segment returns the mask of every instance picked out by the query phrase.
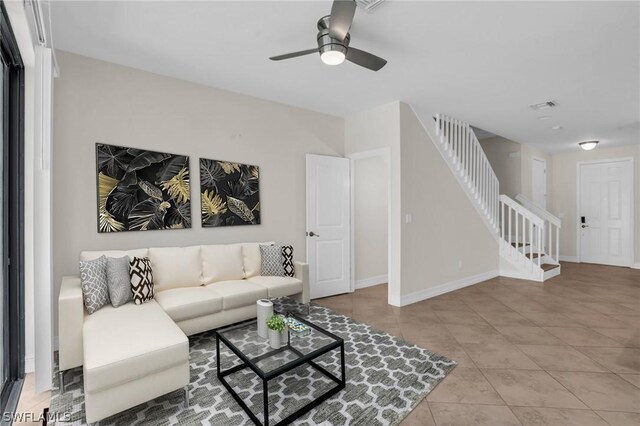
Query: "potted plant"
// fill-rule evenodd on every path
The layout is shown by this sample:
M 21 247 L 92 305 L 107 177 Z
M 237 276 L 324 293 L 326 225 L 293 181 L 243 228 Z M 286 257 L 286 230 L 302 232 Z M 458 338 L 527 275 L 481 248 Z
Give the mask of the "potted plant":
M 285 322 L 283 317 L 278 314 L 273 314 L 266 322 L 268 330 L 268 334 L 270 346 L 275 349 L 280 348 L 281 344 L 281 334 L 285 329 Z

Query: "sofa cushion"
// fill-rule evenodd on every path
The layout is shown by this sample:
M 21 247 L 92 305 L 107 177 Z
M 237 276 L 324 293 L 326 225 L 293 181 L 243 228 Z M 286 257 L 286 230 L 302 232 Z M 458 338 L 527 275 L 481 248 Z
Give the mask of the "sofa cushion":
M 262 264 L 261 265 L 261 275 L 268 276 L 285 276 L 284 264 L 281 246 L 267 246 L 261 245 L 260 247 Z
M 149 248 L 149 255 L 153 272 L 156 291 L 166 290 L 171 288 L 199 286 L 201 273 L 200 262 L 200 246 L 195 246 L 191 247 L 175 247 Z
M 242 248 L 242 244 L 232 244 L 230 245 L 213 245 L 201 246 L 202 270 L 202 276 L 203 284 L 209 284 L 221 281 L 236 280 L 243 280 L 244 274 Z
M 86 317 L 83 327 L 84 380 L 85 392 L 94 392 L 128 382 L 188 361 L 189 355 L 188 339 L 180 329 L 154 300 L 142 305 L 127 304 L 117 308 L 106 306 L 92 315 Z
M 150 261 L 148 257 L 142 258 L 135 257 L 130 262 L 130 278 L 132 295 L 134 304 L 139 305 L 154 299 L 154 279 Z
M 94 251 L 82 251 L 80 254 L 80 260 L 83 261 L 93 260 L 98 258 L 103 255 L 107 257 L 117 258 L 129 255 L 130 260 L 135 257 L 139 257 L 143 258 L 148 256 L 148 251 L 147 247 L 142 249 L 134 249 L 126 251 L 122 250 L 116 250 Z
M 296 278 L 292 277 L 268 276 L 254 276 L 256 277 L 249 278 L 248 281 L 259 285 L 266 288 L 268 292 L 268 297 L 272 298 L 277 297 L 290 296 L 296 294 L 301 293 L 303 288 L 302 281 Z
M 243 264 L 244 268 L 245 278 L 247 278 L 260 275 L 261 271 L 262 259 L 260 249 L 260 245 L 274 245 L 274 242 L 265 242 L 261 243 L 242 243 Z
M 133 298 L 132 291 L 132 286 L 130 272 L 130 260 L 128 256 L 124 256 L 119 258 L 107 258 L 106 272 L 107 276 L 107 281 L 109 296 L 111 303 L 114 307 L 118 307 L 128 302 Z
M 104 255 L 94 260 L 80 261 L 79 264 L 81 287 L 85 306 L 88 313 L 92 314 L 104 306 L 109 302 L 109 298 L 106 269 L 107 259 Z
M 212 314 L 221 311 L 223 306 L 222 296 L 204 287 L 194 287 L 169 289 L 156 293 L 155 298 L 158 303 L 162 308 L 173 320 L 177 322 Z
M 231 309 L 255 304 L 257 300 L 268 296 L 267 288 L 258 284 L 244 280 L 232 280 L 230 281 L 222 281 L 207 285 L 206 288 L 213 292 L 222 296 L 223 302 L 223 309 Z

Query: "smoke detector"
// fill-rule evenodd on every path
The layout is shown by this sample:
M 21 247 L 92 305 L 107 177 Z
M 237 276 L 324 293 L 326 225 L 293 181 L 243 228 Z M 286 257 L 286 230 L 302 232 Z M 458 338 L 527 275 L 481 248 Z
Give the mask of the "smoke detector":
M 379 5 L 385 1 L 386 0 L 355 0 L 357 5 L 368 12 L 373 12 Z
M 548 101 L 544 102 L 531 105 L 528 107 L 536 111 L 543 110 L 555 107 L 558 105 L 556 101 Z

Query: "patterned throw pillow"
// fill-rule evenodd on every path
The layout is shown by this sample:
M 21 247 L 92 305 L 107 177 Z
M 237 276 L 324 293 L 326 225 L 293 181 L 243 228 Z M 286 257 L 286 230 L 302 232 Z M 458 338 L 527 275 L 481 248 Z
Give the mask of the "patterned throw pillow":
M 130 274 L 130 264 L 128 255 L 120 258 L 107 258 L 106 272 L 107 276 L 107 281 L 109 296 L 111 303 L 116 308 L 129 302 L 132 298 L 132 294 Z
M 81 287 L 83 295 L 84 304 L 88 313 L 92 314 L 104 306 L 109 302 L 109 298 L 106 271 L 107 258 L 104 255 L 96 259 L 88 261 L 80 261 L 79 267 L 80 271 Z
M 284 275 L 290 277 L 295 277 L 295 270 L 293 258 L 293 246 L 287 245 L 282 247 L 283 267 L 284 271 Z
M 151 264 L 148 257 L 142 258 L 138 257 L 134 257 L 130 264 L 130 277 L 131 287 L 135 304 L 139 305 L 153 299 L 154 297 L 154 285 Z
M 268 246 L 264 245 L 260 245 L 261 257 L 262 258 L 261 265 L 261 276 L 285 276 L 283 264 L 282 247 L 278 245 Z

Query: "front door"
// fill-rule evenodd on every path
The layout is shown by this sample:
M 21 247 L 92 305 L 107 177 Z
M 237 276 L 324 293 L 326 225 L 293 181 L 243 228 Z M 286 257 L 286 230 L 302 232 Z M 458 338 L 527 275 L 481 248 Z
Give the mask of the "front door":
M 585 262 L 621 266 L 631 266 L 632 248 L 631 221 L 632 208 L 631 204 L 632 188 L 632 162 L 628 160 L 579 164 L 579 175 L 580 179 L 579 190 L 578 220 L 580 244 L 580 261 Z
M 306 160 L 307 258 L 309 265 L 311 299 L 350 292 L 350 235 L 350 161 L 344 158 L 308 154 Z

